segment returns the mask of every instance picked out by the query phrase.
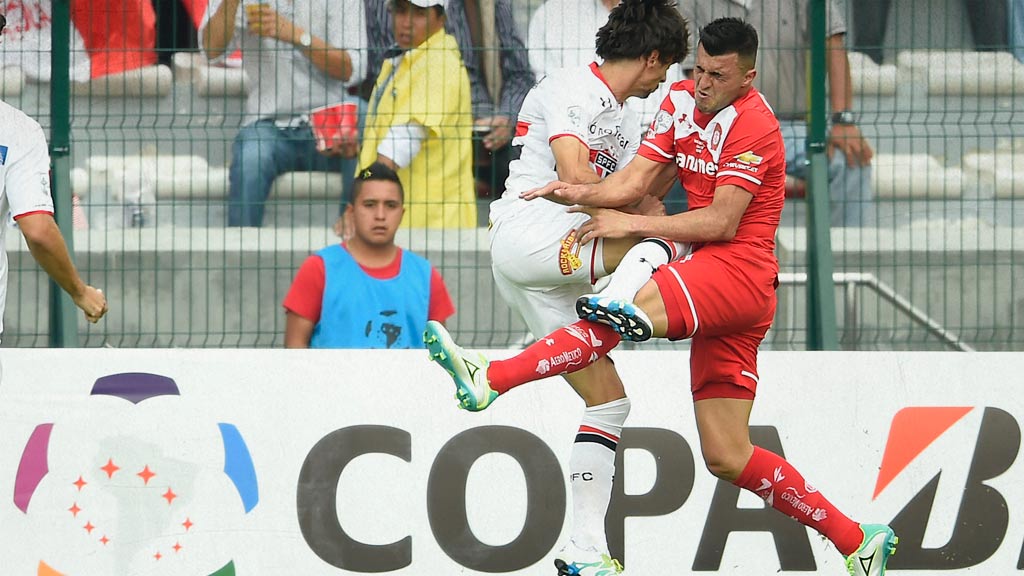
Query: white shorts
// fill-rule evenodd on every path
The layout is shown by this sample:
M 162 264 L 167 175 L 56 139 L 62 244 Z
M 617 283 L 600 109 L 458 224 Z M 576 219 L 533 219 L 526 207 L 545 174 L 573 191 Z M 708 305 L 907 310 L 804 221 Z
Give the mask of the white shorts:
M 497 287 L 510 307 L 519 313 L 535 337 L 540 338 L 556 329 L 577 321 L 575 302 L 579 296 L 593 291 L 592 283 L 607 275 L 603 262 L 603 239 L 581 246 L 576 241 L 576 230 L 590 217 L 585 214 L 567 213 L 566 207 L 543 200 L 527 201 L 502 199 L 493 204 L 490 234 L 492 269 Z

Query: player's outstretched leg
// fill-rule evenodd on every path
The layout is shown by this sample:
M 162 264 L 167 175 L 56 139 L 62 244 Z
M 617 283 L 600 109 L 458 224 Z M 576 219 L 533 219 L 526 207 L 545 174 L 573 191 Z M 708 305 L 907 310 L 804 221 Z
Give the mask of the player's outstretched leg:
M 456 397 L 461 408 L 471 411 L 479 411 L 487 408 L 499 393 L 490 387 L 487 377 L 489 362 L 487 358 L 478 352 L 466 351 L 455 343 L 443 325 L 435 321 L 429 321 L 424 332 L 423 340 L 430 354 L 430 358 L 444 368 L 453 379 L 456 386 Z
M 850 576 L 884 576 L 888 559 L 895 554 L 899 539 L 889 526 L 874 524 L 861 524 L 860 527 L 864 535 L 863 541 L 858 549 L 846 558 L 846 565 Z
M 581 549 L 570 541 L 558 554 L 554 562 L 558 576 L 613 576 L 621 574 L 623 570 L 622 564 L 605 553 L 600 552 L 595 549 Z
M 608 325 L 617 331 L 623 339 L 638 342 L 642 342 L 650 339 L 653 333 L 653 325 L 646 313 L 631 301 L 598 294 L 584 295 L 577 299 L 576 306 L 576 311 L 579 318 Z

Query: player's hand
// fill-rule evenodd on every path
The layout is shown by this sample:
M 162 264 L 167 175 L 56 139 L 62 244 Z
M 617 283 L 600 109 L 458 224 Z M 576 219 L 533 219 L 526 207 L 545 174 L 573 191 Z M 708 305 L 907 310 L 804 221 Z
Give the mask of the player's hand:
M 578 184 L 574 185 L 559 181 L 554 181 L 540 188 L 528 190 L 520 194 L 520 198 L 527 200 L 533 200 L 537 198 L 546 198 L 552 201 L 568 205 L 581 204 L 588 191 L 588 185 L 584 184 Z
M 87 320 L 91 323 L 96 323 L 105 315 L 108 310 L 107 301 L 101 289 L 86 285 L 83 291 L 73 298 L 75 305 L 82 310 Z
M 623 238 L 635 236 L 633 225 L 639 216 L 628 214 L 616 209 L 600 208 L 580 206 L 572 206 L 568 211 L 574 213 L 584 213 L 589 215 L 590 219 L 581 225 L 578 231 L 578 241 L 582 245 L 599 238 Z
M 268 4 L 258 4 L 247 7 L 247 14 L 250 32 L 259 36 L 276 39 L 291 43 L 298 44 L 298 40 L 301 35 L 301 31 L 297 29 L 291 21 L 281 15 Z
M 511 141 L 512 133 L 510 120 L 507 116 L 498 115 L 479 119 L 474 124 L 478 126 L 486 126 L 492 129 L 484 136 L 482 141 L 484 148 L 490 151 L 495 151 L 504 147 Z
M 860 132 L 858 126 L 851 124 L 834 124 L 829 137 L 828 152 L 829 158 L 837 148 L 844 153 L 848 166 L 868 166 L 873 156 L 873 151 L 870 145 Z

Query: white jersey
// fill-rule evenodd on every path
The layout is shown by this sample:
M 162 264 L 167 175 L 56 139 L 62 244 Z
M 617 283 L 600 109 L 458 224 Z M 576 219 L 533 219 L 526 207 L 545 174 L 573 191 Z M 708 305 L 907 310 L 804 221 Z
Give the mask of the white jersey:
M 0 218 L 6 221 L 9 212 L 15 219 L 32 213 L 47 213 L 52 215 L 54 211 L 50 192 L 49 157 L 44 133 L 39 124 L 18 109 L 0 100 Z M 8 260 L 4 242 L 8 226 L 0 223 L 0 334 L 3 327 L 2 321 L 7 290 Z
M 543 209 L 564 213 L 565 207 L 542 199 L 528 202 L 519 199 L 519 194 L 558 179 L 551 142 L 560 137 L 574 137 L 588 147 L 591 166 L 601 179 L 618 170 L 637 154 L 642 134 L 641 126 L 633 111 L 618 103 L 595 63 L 589 65 L 558 70 L 544 77 L 527 95 L 520 110 L 512 145 L 521 147 L 521 156 L 510 164 L 506 190 L 501 198 L 492 204 L 491 213 L 492 220 L 499 218 L 504 210 Z
M 543 78 L 528 94 L 521 108 L 512 145 L 521 147 L 520 158 L 510 164 L 510 174 L 503 197 L 492 203 L 490 232 L 492 267 L 498 289 L 508 304 L 521 315 L 533 334 L 538 337 L 576 320 L 574 305 L 578 296 L 591 290 L 592 282 L 608 274 L 603 265 L 603 239 L 579 245 L 577 230 L 590 216 L 567 212 L 566 206 L 542 198 L 528 202 L 519 198 L 520 193 L 558 179 L 551 142 L 562 137 L 576 138 L 589 149 L 589 165 L 602 179 L 621 168 L 638 153 L 642 131 L 634 112 L 617 102 L 596 64 L 558 70 Z

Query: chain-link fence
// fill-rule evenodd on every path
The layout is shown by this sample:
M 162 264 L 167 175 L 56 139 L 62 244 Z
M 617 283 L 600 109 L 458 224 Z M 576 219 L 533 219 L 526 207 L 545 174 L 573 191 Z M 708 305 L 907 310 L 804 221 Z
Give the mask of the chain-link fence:
M 51 90 L 50 30 L 61 24 L 49 0 L 7 2 L 8 28 L 0 45 L 0 94 L 51 130 L 51 105 L 70 111 L 70 152 L 75 260 L 89 281 L 105 290 L 112 307 L 99 325 L 78 324 L 82 346 L 278 347 L 283 343 L 285 316 L 281 304 L 298 268 L 309 254 L 339 240 L 335 232 L 348 164 L 304 147 L 305 159 L 272 176 L 259 225 L 229 226 L 233 183 L 266 167 L 256 162 L 232 176 L 239 132 L 271 108 L 276 130 L 311 131 L 303 111 L 340 101 L 354 102 L 365 115 L 372 105 L 374 82 L 330 81 L 346 64 L 324 60 L 321 40 L 340 37 L 354 75 L 385 62 L 387 1 L 353 0 L 336 4 L 268 1 L 268 5 L 311 37 L 278 29 L 279 38 L 251 33 L 246 1 L 137 0 L 71 1 L 71 45 L 51 48 L 71 52 L 71 90 L 66 94 Z M 804 173 L 808 85 L 819 81 L 829 86 L 829 124 L 840 148 L 862 136 L 873 152 L 869 169 L 842 170 L 859 152 L 833 155 L 830 166 L 831 234 L 838 330 L 842 347 L 854 349 L 1024 349 L 1024 335 L 1018 325 L 1024 302 L 1015 290 L 1024 280 L 1024 168 L 1024 65 L 1013 55 L 1024 13 L 1016 1 L 919 0 L 828 2 L 827 35 L 836 35 L 824 69 L 809 69 L 808 2 L 683 2 L 679 7 L 695 25 L 726 14 L 747 18 L 762 35 L 756 84 L 768 97 L 783 125 L 792 175 L 777 247 L 782 270 L 778 313 L 765 348 L 802 350 L 807 344 L 807 187 Z M 477 216 L 470 226 L 402 229 L 398 243 L 429 258 L 445 278 L 458 312 L 448 323 L 461 342 L 474 347 L 518 346 L 530 339 L 522 323 L 505 305 L 492 280 L 486 223 L 489 203 L 500 193 L 507 157 L 482 151 L 478 137 L 473 165 L 476 187 L 469 195 Z M 511 46 L 534 78 L 557 66 L 590 62 L 594 34 L 609 12 L 605 0 L 465 0 L 449 3 L 449 25 L 460 9 L 477 50 L 467 61 L 493 69 L 506 55 L 489 46 Z M 4 346 L 46 346 L 49 338 L 46 280 L 14 233 L 7 235 L 11 259 Z M 236 37 L 212 52 L 203 25 L 222 7 L 235 7 Z M 472 26 L 484 16 L 500 19 L 505 6 L 522 43 L 500 37 L 502 26 Z M 631 103 L 647 122 L 657 109 L 657 94 L 647 103 Z M 667 201 L 670 211 L 683 209 L 684 199 L 674 190 Z M 689 62 L 669 72 L 669 80 L 684 78 Z M 368 29 L 361 49 L 353 39 L 360 26 Z M 848 61 L 851 84 L 845 91 L 843 63 Z M 246 61 L 261 63 L 256 79 Z M 474 99 L 472 117 L 486 116 Z M 483 73 L 483 82 L 510 81 Z M 500 96 L 492 98 L 495 115 L 502 107 Z

